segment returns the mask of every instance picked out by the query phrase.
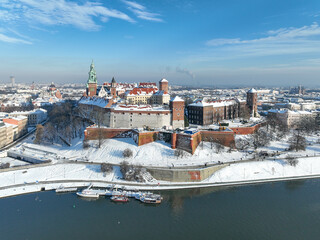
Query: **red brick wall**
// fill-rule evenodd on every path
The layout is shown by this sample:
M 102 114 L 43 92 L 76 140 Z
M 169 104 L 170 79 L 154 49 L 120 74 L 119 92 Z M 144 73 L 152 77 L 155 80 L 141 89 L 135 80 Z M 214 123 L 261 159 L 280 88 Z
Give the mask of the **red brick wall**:
M 183 138 L 184 142 L 189 140 L 189 147 L 186 147 L 186 145 L 181 145 L 180 146 L 179 141 L 175 141 L 176 143 L 176 148 L 181 149 L 182 149 L 193 154 L 196 150 L 201 141 L 207 141 L 211 138 L 216 142 L 228 147 L 232 147 L 235 145 L 234 132 L 232 131 L 200 131 L 192 135 L 178 134 L 177 135 L 177 139 L 179 139 Z M 174 141 L 172 141 L 172 148 L 175 148 L 173 147 L 174 145 Z M 173 135 L 172 140 L 174 140 L 175 139 Z
M 95 96 L 97 92 L 97 84 L 93 83 L 89 83 L 88 86 L 88 96 L 92 97 L 90 96 Z
M 252 134 L 256 131 L 262 126 L 264 125 L 262 123 L 249 127 L 245 127 L 229 128 L 236 134 L 243 135 Z
M 230 131 L 201 131 L 201 134 L 203 141 L 210 141 L 210 137 L 211 138 L 216 142 L 228 147 L 231 147 L 235 145 L 235 143 L 234 132 Z
M 161 82 L 160 80 L 159 84 L 159 88 L 160 92 L 161 90 L 165 92 L 168 92 L 168 82 Z
M 102 133 L 103 139 L 107 139 L 116 137 L 117 136 L 122 133 L 129 132 L 132 130 L 130 129 L 116 129 L 102 128 Z M 85 131 L 85 139 L 88 140 L 97 140 L 98 138 L 99 129 L 98 128 L 88 127 Z
M 174 132 L 173 134 L 172 132 L 171 141 L 171 147 L 172 149 L 176 149 L 177 138 L 177 134 Z
M 154 141 L 154 137 L 155 133 L 157 136 L 159 132 L 144 132 L 142 133 L 138 133 L 138 146 L 140 146 Z
M 177 101 L 173 102 L 170 102 L 170 103 L 172 110 L 172 119 L 173 121 L 178 120 L 184 121 L 184 101 L 179 102 Z

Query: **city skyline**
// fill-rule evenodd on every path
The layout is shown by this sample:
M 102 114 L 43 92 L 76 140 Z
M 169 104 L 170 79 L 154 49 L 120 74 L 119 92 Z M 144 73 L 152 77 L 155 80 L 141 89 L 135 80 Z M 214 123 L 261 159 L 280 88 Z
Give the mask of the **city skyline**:
M 320 72 L 320 29 L 319 25 L 320 13 L 320 4 L 316 1 L 241 1 L 190 1 L 167 0 L 159 2 L 153 1 L 80 1 L 18 0 L 12 1 L 0 0 L 0 40 L 1 60 L 0 83 L 9 82 L 9 76 L 15 75 L 17 82 L 31 82 L 84 83 L 88 76 L 89 66 L 93 58 L 96 66 L 98 83 L 109 82 L 113 76 L 120 82 L 157 81 L 164 77 L 168 78 L 172 84 L 198 86 L 291 86 L 301 84 L 311 87 L 318 87 L 318 76 Z

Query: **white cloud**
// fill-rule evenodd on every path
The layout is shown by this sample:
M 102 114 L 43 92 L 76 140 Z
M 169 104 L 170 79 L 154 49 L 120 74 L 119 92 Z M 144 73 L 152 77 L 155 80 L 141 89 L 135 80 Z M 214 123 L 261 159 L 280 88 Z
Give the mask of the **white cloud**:
M 304 26 L 300 28 L 283 28 L 276 30 L 272 30 L 267 32 L 267 37 L 260 38 L 248 40 L 241 40 L 240 38 L 230 39 L 212 39 L 206 42 L 206 45 L 211 46 L 231 45 L 240 44 L 266 43 L 286 43 L 295 42 L 306 39 L 313 36 L 320 36 L 320 26 L 316 23 L 311 24 L 313 25 L 308 26 Z
M 29 41 L 28 41 L 21 39 L 16 38 L 7 36 L 7 35 L 0 33 L 0 41 L 10 43 L 16 43 L 29 44 L 33 44 Z
M 264 37 L 252 39 L 229 38 L 222 38 L 212 39 L 206 42 L 206 45 L 211 48 L 205 50 L 208 51 L 199 56 L 198 60 L 203 61 L 229 59 L 234 59 L 253 56 L 262 56 L 291 55 L 320 53 L 320 26 L 316 23 L 311 24 L 311 25 L 298 28 L 283 28 L 266 32 Z
M 130 22 L 134 22 L 134 20 L 124 13 L 114 9 L 110 9 L 104 6 L 100 3 L 87 1 L 83 4 L 80 4 L 73 1 L 61 0 L 13 0 L 15 1 L 0 0 L 0 7 L 10 10 L 11 18 L 16 18 L 23 17 L 31 23 L 38 23 L 46 25 L 71 25 L 84 30 L 98 30 L 100 26 L 96 22 L 96 18 L 105 23 L 110 18 L 116 18 Z M 3 16 L 0 12 L 0 21 L 9 21 L 8 17 Z
M 160 22 L 164 22 L 163 21 L 160 17 L 161 15 L 157 13 L 152 13 L 147 11 L 146 7 L 138 3 L 131 1 L 122 0 L 127 5 L 129 10 L 133 12 L 138 18 L 150 21 Z

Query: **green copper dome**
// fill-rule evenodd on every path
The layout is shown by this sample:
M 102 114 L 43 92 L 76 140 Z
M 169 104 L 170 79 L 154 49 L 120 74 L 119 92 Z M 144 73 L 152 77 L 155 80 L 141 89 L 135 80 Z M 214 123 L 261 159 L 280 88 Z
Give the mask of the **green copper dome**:
M 93 60 L 90 66 L 89 77 L 87 83 L 87 84 L 92 83 L 97 83 L 96 72 L 95 70 Z

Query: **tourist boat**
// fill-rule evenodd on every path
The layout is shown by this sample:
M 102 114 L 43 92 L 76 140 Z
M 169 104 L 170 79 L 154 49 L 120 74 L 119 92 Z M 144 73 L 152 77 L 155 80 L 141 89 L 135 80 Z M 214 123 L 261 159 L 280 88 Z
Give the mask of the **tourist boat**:
M 92 198 L 99 198 L 100 194 L 98 192 L 94 191 L 93 191 L 90 189 L 85 189 L 83 190 L 76 193 L 76 194 L 81 197 Z
M 127 197 L 123 195 L 115 195 L 110 198 L 110 199 L 115 202 L 128 202 L 129 201 L 128 197 Z
M 77 192 L 77 195 L 82 197 L 95 198 L 99 198 L 100 195 L 104 195 L 106 194 L 106 190 L 96 189 L 91 189 L 92 185 L 91 184 L 88 188 L 84 189 L 81 191 Z
M 156 194 L 149 194 L 141 196 L 139 200 L 144 203 L 151 204 L 160 204 L 162 200 L 162 197 L 160 195 Z

